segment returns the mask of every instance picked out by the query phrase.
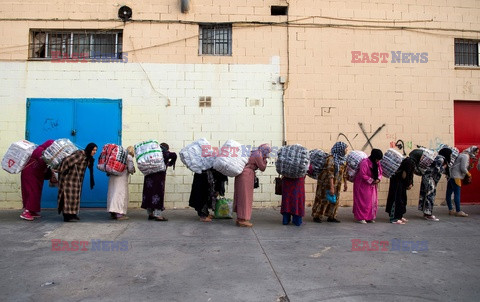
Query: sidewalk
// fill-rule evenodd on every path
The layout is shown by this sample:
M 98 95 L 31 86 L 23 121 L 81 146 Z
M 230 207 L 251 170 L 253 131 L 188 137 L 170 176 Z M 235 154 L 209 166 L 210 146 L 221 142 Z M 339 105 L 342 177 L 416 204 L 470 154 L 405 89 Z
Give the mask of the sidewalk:
M 471 215 L 467 218 L 448 216 L 447 208 L 439 206 L 433 210 L 440 222 L 425 221 L 418 210 L 409 206 L 406 217 L 410 220 L 406 225 L 390 225 L 384 209 L 380 207 L 376 223 L 363 225 L 353 222 L 352 208 L 341 208 L 338 217 L 342 223 L 313 223 L 310 215 L 311 209 L 307 208 L 304 226 L 282 225 L 279 209 L 253 209 L 253 228 L 239 228 L 234 225 L 234 220 L 215 220 L 211 223 L 200 223 L 193 209 L 171 210 L 165 212 L 168 222 L 148 221 L 144 209 L 129 210 L 130 221 L 112 221 L 104 209 L 82 209 L 79 215 L 82 221 L 75 223 L 63 223 L 62 216 L 51 210 L 43 211 L 41 219 L 30 222 L 19 219 L 20 210 L 0 210 L 1 257 L 0 262 L 0 291 L 3 301 L 264 301 L 478 301 L 480 291 L 478 281 L 480 277 L 480 206 L 463 206 L 463 210 Z M 52 239 L 88 241 L 87 251 L 52 251 Z M 372 241 L 389 241 L 388 251 L 352 251 L 352 239 L 368 242 L 370 249 Z M 416 247 L 405 241 L 422 242 Z M 99 247 L 102 243 L 94 240 L 104 241 L 106 251 Z

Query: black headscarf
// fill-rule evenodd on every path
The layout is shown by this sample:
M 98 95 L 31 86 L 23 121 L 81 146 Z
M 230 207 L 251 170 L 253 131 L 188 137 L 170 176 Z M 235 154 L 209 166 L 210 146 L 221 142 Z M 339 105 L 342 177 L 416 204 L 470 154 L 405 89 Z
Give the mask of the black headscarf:
M 371 174 L 372 172 L 372 177 L 374 180 L 378 180 L 379 175 L 378 174 L 378 165 L 377 160 L 381 160 L 383 157 L 383 153 L 381 150 L 377 149 L 372 149 L 371 154 L 369 157 L 369 158 L 372 163 Z
M 84 150 L 85 154 L 87 158 L 87 165 L 89 169 L 90 173 L 90 187 L 92 190 L 95 184 L 93 171 L 94 161 L 95 161 L 92 155 L 92 152 L 95 147 L 98 149 L 97 145 L 94 143 L 89 143 Z
M 444 163 L 445 164 L 447 164 L 447 166 L 445 170 L 445 174 L 449 177 L 450 175 L 449 168 L 448 164 L 450 163 L 451 159 L 452 150 L 449 148 L 442 148 L 438 153 L 438 155 L 440 155 L 444 157 L 445 158 Z
M 175 165 L 177 158 L 177 154 L 174 152 L 170 152 L 169 149 L 169 145 L 166 143 L 161 143 L 160 145 L 162 152 L 162 153 L 166 167 L 172 166 L 173 168 L 174 171 L 175 169 Z
M 401 164 L 396 173 L 400 175 L 402 180 L 406 187 L 413 185 L 413 177 L 416 164 L 415 160 L 410 157 L 406 157 L 401 163 Z M 405 177 L 404 179 L 402 174 L 405 172 Z

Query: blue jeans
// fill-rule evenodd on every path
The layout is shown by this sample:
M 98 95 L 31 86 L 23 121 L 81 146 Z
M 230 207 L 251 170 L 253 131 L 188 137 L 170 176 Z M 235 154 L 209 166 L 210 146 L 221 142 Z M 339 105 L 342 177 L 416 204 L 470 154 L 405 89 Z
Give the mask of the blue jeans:
M 283 213 L 283 225 L 286 225 L 290 223 L 290 221 L 297 226 L 303 225 L 302 224 L 303 220 L 301 216 L 293 215 L 289 214 L 287 213 Z M 292 215 L 293 216 L 293 220 L 292 217 Z
M 457 212 L 461 211 L 460 210 L 460 199 L 461 187 L 456 184 L 454 178 L 450 178 L 447 184 L 446 199 L 447 205 L 449 210 L 452 210 L 452 203 L 451 198 L 453 192 L 454 195 L 454 200 L 456 211 Z

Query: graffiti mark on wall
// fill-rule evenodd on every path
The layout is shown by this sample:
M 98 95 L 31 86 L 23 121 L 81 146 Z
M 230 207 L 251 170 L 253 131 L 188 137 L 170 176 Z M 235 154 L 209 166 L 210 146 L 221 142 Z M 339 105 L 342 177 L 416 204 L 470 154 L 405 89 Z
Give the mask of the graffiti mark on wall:
M 43 124 L 43 129 L 47 131 L 53 130 L 59 126 L 59 123 L 57 119 L 50 118 L 46 118 Z
M 366 131 L 363 124 L 359 122 L 358 124 L 360 129 L 362 132 L 366 140 L 365 144 L 362 146 L 361 150 L 364 151 L 369 145 L 373 150 L 372 140 L 377 134 L 381 132 L 381 131 L 386 125 L 387 124 L 383 124 L 379 127 L 369 136 Z M 347 142 L 352 150 L 355 149 L 349 138 L 343 133 L 339 133 L 337 137 L 337 141 L 340 137 L 344 137 Z M 358 136 L 358 132 L 352 139 L 353 140 Z

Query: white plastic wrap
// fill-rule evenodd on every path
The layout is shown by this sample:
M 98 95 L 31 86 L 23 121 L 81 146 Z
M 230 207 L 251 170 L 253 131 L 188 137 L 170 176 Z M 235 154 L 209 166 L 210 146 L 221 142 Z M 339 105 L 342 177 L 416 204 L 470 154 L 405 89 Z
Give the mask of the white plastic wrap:
M 2 168 L 9 173 L 14 174 L 20 173 L 23 169 L 30 158 L 33 152 L 37 146 L 33 143 L 26 140 L 23 140 L 12 143 L 4 156 L 2 160 Z
M 148 175 L 154 173 L 167 170 L 166 168 L 163 156 L 162 150 L 157 140 L 150 140 L 148 141 L 144 141 L 140 143 L 134 145 L 136 159 L 138 168 L 144 175 Z
M 42 157 L 46 164 L 51 168 L 55 169 L 59 167 L 63 159 L 67 157 L 79 149 L 69 140 L 65 138 L 54 140 L 53 144 L 44 150 Z
M 362 151 L 358 150 L 354 150 L 354 151 L 349 152 L 346 159 L 347 165 L 347 179 L 351 182 L 353 182 L 357 172 L 358 172 L 360 162 L 364 159 L 368 157 L 366 153 Z
M 400 166 L 404 158 L 402 154 L 396 150 L 391 148 L 387 150 L 385 154 L 381 161 L 382 173 L 383 176 L 389 178 L 394 175 Z
M 244 168 L 248 161 L 249 157 L 245 156 L 242 156 L 241 148 L 241 144 L 233 140 L 227 140 L 224 145 L 220 148 L 219 153 L 215 159 L 213 164 L 213 168 L 224 175 L 230 177 L 235 177 L 242 173 Z
M 310 163 L 310 156 L 308 150 L 304 147 L 298 144 L 294 145 L 289 145 L 281 147 L 278 152 L 278 157 L 276 163 L 276 167 L 277 173 L 289 178 L 297 178 L 304 177 L 307 173 Z
M 213 167 L 214 162 L 216 157 L 212 149 L 213 149 L 211 145 L 204 137 L 182 148 L 179 154 L 182 162 L 187 168 L 196 173 L 202 173 L 203 170 L 207 170 Z

